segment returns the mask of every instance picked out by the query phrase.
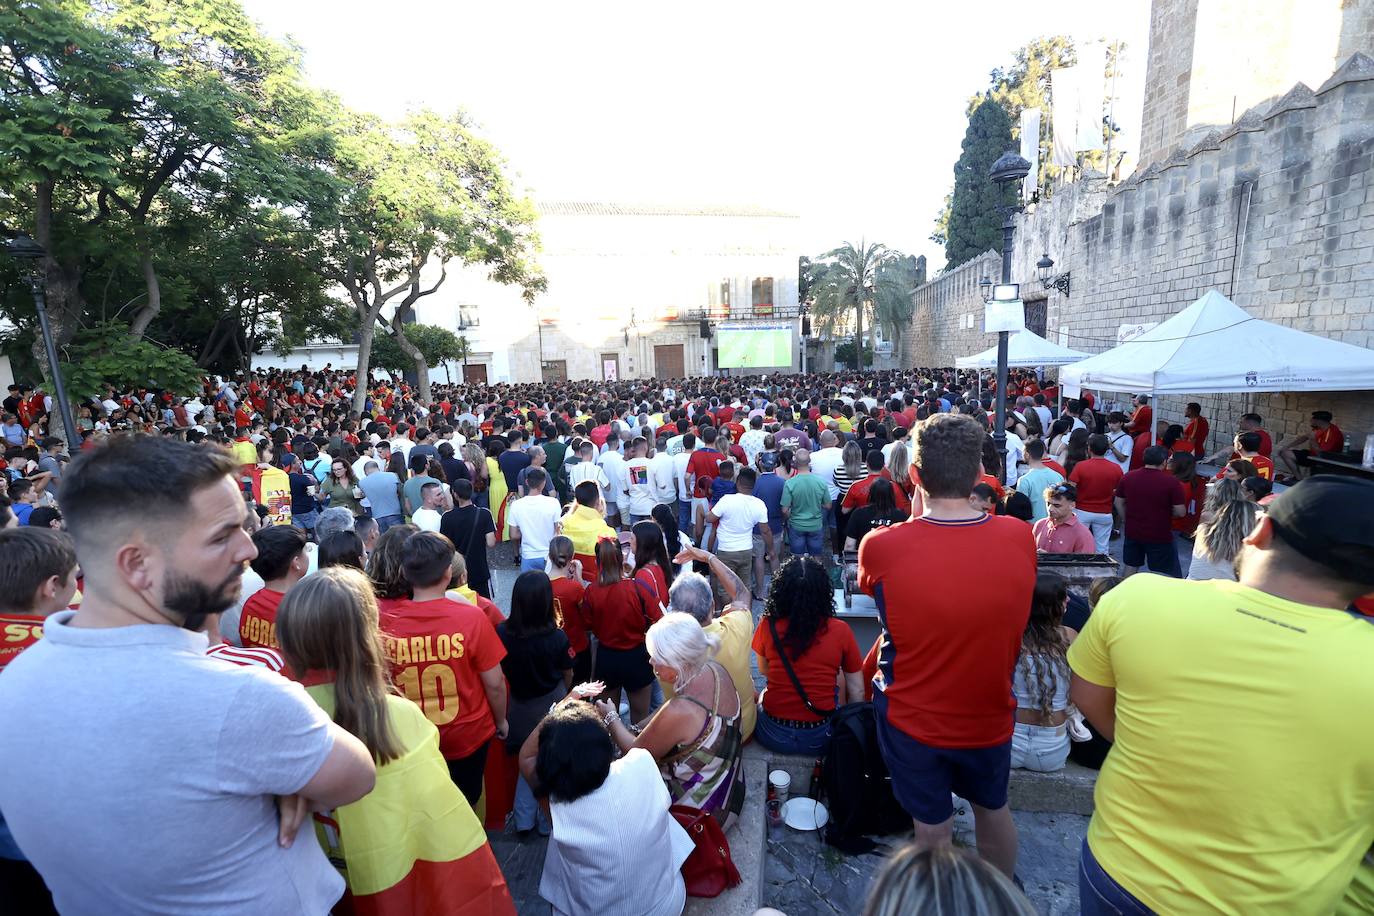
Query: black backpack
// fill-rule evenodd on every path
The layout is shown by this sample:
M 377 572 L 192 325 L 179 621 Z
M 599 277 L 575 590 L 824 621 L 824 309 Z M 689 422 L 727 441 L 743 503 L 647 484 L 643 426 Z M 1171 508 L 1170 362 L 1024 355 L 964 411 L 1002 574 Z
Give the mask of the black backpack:
M 895 799 L 889 773 L 878 744 L 874 708 L 871 702 L 848 704 L 837 709 L 831 717 L 831 737 L 822 764 L 822 793 L 827 805 L 829 820 L 824 830 L 824 842 L 854 856 L 872 851 L 877 845 L 867 836 L 895 834 L 910 829 L 912 821 Z
M 829 719 L 831 736 L 821 763 L 821 786 L 818 794 L 826 802 L 829 818 L 823 832 L 825 842 L 848 854 L 857 855 L 872 851 L 878 846 L 867 836 L 899 833 L 911 828 L 912 820 L 896 801 L 891 785 L 891 779 L 878 744 L 874 708 L 871 702 L 850 703 L 830 711 L 820 710 L 811 703 L 779 639 L 774 618 L 767 616 L 769 629 L 784 669 L 803 704 L 815 715 Z

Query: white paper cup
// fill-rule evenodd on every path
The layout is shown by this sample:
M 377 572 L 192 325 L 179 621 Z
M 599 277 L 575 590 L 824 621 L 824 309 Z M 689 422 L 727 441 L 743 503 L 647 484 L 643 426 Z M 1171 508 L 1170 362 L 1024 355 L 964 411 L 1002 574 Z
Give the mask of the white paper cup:
M 780 802 L 786 802 L 789 796 L 791 778 L 789 773 L 784 770 L 779 769 L 769 772 L 769 785 L 773 789 L 774 795 Z

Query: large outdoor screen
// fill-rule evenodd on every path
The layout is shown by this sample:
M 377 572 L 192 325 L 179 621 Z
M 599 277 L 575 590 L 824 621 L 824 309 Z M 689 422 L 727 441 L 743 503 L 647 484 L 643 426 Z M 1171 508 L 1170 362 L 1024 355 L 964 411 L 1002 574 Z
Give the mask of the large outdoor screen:
M 717 333 L 718 338 L 719 368 L 774 367 L 788 367 L 792 365 L 794 348 L 793 327 L 787 324 L 772 325 L 754 325 L 746 327 L 720 327 Z

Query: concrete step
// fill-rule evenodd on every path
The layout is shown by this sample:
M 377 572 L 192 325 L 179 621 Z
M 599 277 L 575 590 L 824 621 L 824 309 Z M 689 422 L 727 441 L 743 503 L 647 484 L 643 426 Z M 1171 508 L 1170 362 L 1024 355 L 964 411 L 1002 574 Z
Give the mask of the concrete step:
M 684 913 L 690 916 L 750 916 L 762 906 L 763 882 L 766 851 L 766 835 L 765 812 L 767 760 L 746 754 L 744 759 L 745 803 L 739 817 L 726 834 L 733 860 L 742 878 L 741 884 L 724 892 L 716 898 L 689 898 Z

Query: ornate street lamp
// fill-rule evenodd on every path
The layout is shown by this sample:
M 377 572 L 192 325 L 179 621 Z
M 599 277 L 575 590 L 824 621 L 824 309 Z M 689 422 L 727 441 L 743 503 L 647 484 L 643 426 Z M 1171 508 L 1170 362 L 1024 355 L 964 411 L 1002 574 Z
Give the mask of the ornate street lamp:
M 21 273 L 29 283 L 39 320 L 41 332 L 54 385 L 53 395 L 58 404 L 65 431 L 68 454 L 75 454 L 81 442 L 70 408 L 46 309 L 45 282 L 43 263 L 46 253 L 42 246 L 26 235 L 20 234 L 11 239 L 5 246 L 8 254 L 18 262 Z
M 1042 287 L 1046 290 L 1055 289 L 1067 297 L 1070 293 L 1070 273 L 1066 272 L 1057 275 L 1053 274 L 1054 262 L 1046 252 L 1037 263 L 1037 268 Z
M 1005 424 L 1008 375 L 1008 349 L 1009 331 L 998 331 L 996 411 L 993 435 L 996 452 L 1000 457 L 999 479 L 1005 484 L 1006 478 L 1006 433 Z M 989 178 L 999 186 L 999 199 L 1005 198 L 1008 186 L 1025 179 L 1030 169 L 1030 163 L 1013 151 L 1007 151 L 995 161 L 989 172 Z M 1001 298 L 996 294 L 1004 288 L 1014 289 L 1011 278 L 1011 265 L 1015 227 L 1014 214 L 1021 209 L 1018 204 L 999 205 L 999 212 L 1003 215 L 1002 234 L 1002 264 L 1001 287 L 994 290 L 994 298 Z

